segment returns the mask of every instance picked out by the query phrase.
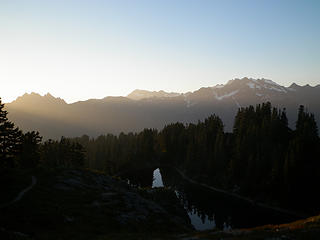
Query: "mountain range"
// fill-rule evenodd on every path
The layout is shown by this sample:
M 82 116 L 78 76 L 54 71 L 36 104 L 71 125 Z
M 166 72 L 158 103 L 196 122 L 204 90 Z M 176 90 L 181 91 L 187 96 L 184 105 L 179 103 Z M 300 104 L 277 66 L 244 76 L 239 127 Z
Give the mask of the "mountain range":
M 46 139 L 51 138 L 56 139 L 62 136 L 73 137 L 85 134 L 94 137 L 106 133 L 118 134 L 122 132 L 136 132 L 146 128 L 152 128 L 161 129 L 167 124 L 175 122 L 192 123 L 205 118 L 212 114 L 220 116 L 224 123 L 226 131 L 232 131 L 233 121 L 238 108 L 270 101 L 273 106 L 286 109 L 290 127 L 294 127 L 297 116 L 298 105 L 304 105 L 308 111 L 314 113 L 319 127 L 320 125 L 320 85 L 312 86 L 308 85 L 300 86 L 294 83 L 287 88 L 267 79 L 240 78 L 231 80 L 226 83 L 210 87 L 203 87 L 193 92 L 181 93 L 158 91 L 135 90 L 125 97 L 106 97 L 102 99 L 91 99 L 68 104 L 63 99 L 54 97 L 49 93 L 43 96 L 36 93 L 25 94 L 14 101 L 6 104 L 9 119 L 23 130 L 37 130 Z

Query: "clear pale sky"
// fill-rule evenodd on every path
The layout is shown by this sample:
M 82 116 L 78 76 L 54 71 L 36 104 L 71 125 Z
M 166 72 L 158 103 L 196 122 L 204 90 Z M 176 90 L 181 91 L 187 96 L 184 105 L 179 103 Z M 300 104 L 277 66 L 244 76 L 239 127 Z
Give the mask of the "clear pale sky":
M 320 1 L 302 0 L 251 0 L 224 0 L 218 1 L 206 0 L 148 0 L 144 1 L 132 0 L 125 1 L 121 0 L 110 1 L 94 0 L 46 0 L 32 1 L 0 0 L 0 96 L 6 103 L 27 92 L 50 93 L 69 102 L 91 98 L 102 98 L 106 96 L 126 95 L 135 89 L 160 90 L 183 92 L 223 83 L 233 78 L 248 77 L 272 79 L 282 85 L 288 86 L 293 82 L 302 85 L 308 84 L 313 85 L 320 84 Z

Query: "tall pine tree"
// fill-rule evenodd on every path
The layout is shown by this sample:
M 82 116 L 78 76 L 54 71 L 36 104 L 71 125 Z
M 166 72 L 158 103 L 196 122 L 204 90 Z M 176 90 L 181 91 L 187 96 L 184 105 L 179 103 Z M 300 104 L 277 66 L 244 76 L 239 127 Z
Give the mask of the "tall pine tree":
M 0 97 L 0 166 L 3 167 L 14 167 L 16 164 L 16 157 L 19 153 L 21 149 L 21 143 L 22 133 L 12 122 L 8 121 L 7 115 L 8 113 L 4 108 L 4 103 L 3 105 Z

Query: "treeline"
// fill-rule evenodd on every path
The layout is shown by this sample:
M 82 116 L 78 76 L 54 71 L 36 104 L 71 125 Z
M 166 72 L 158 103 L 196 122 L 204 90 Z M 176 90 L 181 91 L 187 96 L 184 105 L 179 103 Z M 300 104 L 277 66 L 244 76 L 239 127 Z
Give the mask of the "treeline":
M 7 116 L 8 112 L 4 110 L 4 104 L 2 104 L 0 97 L 0 171 L 9 168 L 34 168 L 39 166 L 48 167 L 83 167 L 85 156 L 83 147 L 78 143 L 71 142 L 70 140 L 62 137 L 60 141 L 49 140 L 45 142 L 42 142 L 42 138 L 38 132 L 33 131 L 24 133 L 13 123 L 8 120 Z
M 152 129 L 146 129 L 139 133 L 122 134 L 115 136 L 110 134 L 93 139 L 86 136 L 70 140 L 79 143 L 86 149 L 86 155 L 85 166 L 91 168 L 102 170 L 110 174 L 117 174 L 126 171 L 161 165 L 175 166 L 186 171 L 188 175 L 200 181 L 224 188 L 250 197 L 254 199 L 267 201 L 294 207 L 300 203 L 304 203 L 301 208 L 306 209 L 306 201 L 309 207 L 317 206 L 319 199 L 314 188 L 320 181 L 320 142 L 316 122 L 313 114 L 306 111 L 302 105 L 298 110 L 298 116 L 295 130 L 289 129 L 285 109 L 273 108 L 269 102 L 257 105 L 239 109 L 234 122 L 233 133 L 224 133 L 224 124 L 218 116 L 213 115 L 204 120 L 194 124 L 173 123 L 168 125 L 160 131 Z
M 314 187 L 319 184 L 320 168 L 320 144 L 317 125 L 313 114 L 306 112 L 303 106 L 299 107 L 295 131 L 289 128 L 285 110 L 282 111 L 276 108 L 272 108 L 270 103 L 260 105 L 247 107 L 239 110 L 236 116 L 233 132 L 232 155 L 229 161 L 229 168 L 227 171 L 232 184 L 237 183 L 240 187 L 241 193 L 261 199 L 270 200 L 278 199 L 287 206 L 291 204 L 305 209 L 309 207 L 311 210 L 318 205 L 319 198 Z
M 134 170 L 138 170 L 144 168 L 152 167 L 159 163 L 158 131 L 153 129 L 146 129 L 139 133 L 132 133 L 126 134 L 122 133 L 117 136 L 111 134 L 99 136 L 96 139 L 90 138 L 86 135 L 79 138 L 73 138 L 72 142 L 81 144 L 84 147 L 86 156 L 85 167 L 100 170 L 112 175 Z
M 117 136 L 110 134 L 106 135 L 102 135 L 96 138 L 90 138 L 86 135 L 76 138 L 72 138 L 71 141 L 82 145 L 86 150 L 85 154 L 86 156 L 85 167 L 101 170 L 111 174 L 118 174 L 123 172 L 142 169 L 159 165 L 183 166 L 183 168 L 193 169 L 199 172 L 205 171 L 208 167 L 201 163 L 208 163 L 215 172 L 217 165 L 224 165 L 223 161 L 212 161 L 213 158 L 219 158 L 223 152 L 221 149 L 225 144 L 220 144 L 232 136 L 223 132 L 223 122 L 216 116 L 211 116 L 203 122 L 196 124 L 190 124 L 186 126 L 181 123 L 176 123 L 168 125 L 161 131 L 154 129 L 145 129 L 138 133 L 129 133 L 127 134 L 121 133 Z

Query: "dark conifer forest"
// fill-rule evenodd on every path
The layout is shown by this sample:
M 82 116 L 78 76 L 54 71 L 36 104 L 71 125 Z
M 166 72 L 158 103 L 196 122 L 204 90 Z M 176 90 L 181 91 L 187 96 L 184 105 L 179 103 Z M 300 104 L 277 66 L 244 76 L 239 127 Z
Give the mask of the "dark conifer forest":
M 152 129 L 146 129 L 139 133 L 120 134 L 119 136 L 110 135 L 103 135 L 95 139 L 90 139 L 87 135 L 71 140 L 80 144 L 86 149 L 86 167 L 102 170 L 110 174 L 118 174 L 125 171 L 153 166 L 164 165 L 173 166 L 183 170 L 194 179 L 247 196 L 257 201 L 263 201 L 291 208 L 314 211 L 318 210 L 317 202 L 319 201 L 315 188 L 319 184 L 320 168 L 320 144 L 317 125 L 313 114 L 308 112 L 302 105 L 297 112 L 296 130 L 289 129 L 285 109 L 274 108 L 269 102 L 239 109 L 234 121 L 233 133 L 224 132 L 224 124 L 218 116 L 213 115 L 195 124 L 187 124 L 177 123 L 169 124 L 160 131 Z
M 258 202 L 263 202 L 311 213 L 317 213 L 319 198 L 316 187 L 320 182 L 320 140 L 314 115 L 301 106 L 297 111 L 296 129 L 289 128 L 285 109 L 277 109 L 268 102 L 257 105 L 239 109 L 234 120 L 233 133 L 224 132 L 224 124 L 218 116 L 213 115 L 195 124 L 172 123 L 166 126 L 160 131 L 153 129 L 145 129 L 138 133 L 122 133 L 117 136 L 110 134 L 100 136 L 94 139 L 85 135 L 81 137 L 69 139 L 62 137 L 59 141 L 53 140 L 43 142 L 39 132 L 30 132 L 24 133 L 7 119 L 7 113 L 4 109 L 4 105 L 0 104 L 0 137 L 1 171 L 10 168 L 33 168 L 37 167 L 54 168 L 88 168 L 102 171 L 108 174 L 121 176 L 122 173 L 147 168 L 153 168 L 161 166 L 169 166 L 182 170 L 190 177 L 198 181 L 248 197 Z

